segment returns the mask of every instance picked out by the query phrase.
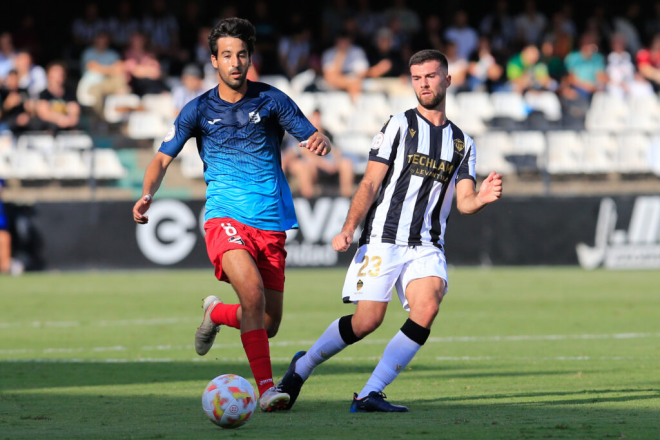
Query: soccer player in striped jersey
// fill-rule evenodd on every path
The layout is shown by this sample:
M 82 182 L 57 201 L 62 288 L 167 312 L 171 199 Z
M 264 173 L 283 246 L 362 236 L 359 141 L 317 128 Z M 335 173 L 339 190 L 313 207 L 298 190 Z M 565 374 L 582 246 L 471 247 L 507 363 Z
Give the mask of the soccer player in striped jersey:
M 333 322 L 309 350 L 296 353 L 287 372 L 277 386 L 291 397 L 287 409 L 294 404 L 302 386 L 317 366 L 350 345 L 356 343 L 379 327 L 383 320 L 394 286 L 405 310 L 410 312 L 408 319 L 387 346 L 380 361 L 361 392 L 354 395 L 350 411 L 355 412 L 407 412 L 408 408 L 385 401 L 383 390 L 408 364 L 427 339 L 441 302 L 448 289 L 448 279 L 443 249 L 445 231 L 453 197 L 455 192 L 458 210 L 463 214 L 475 214 L 488 204 L 497 201 L 502 193 L 501 175 L 491 172 L 476 193 L 476 154 L 474 141 L 446 117 L 445 110 L 446 91 L 451 83 L 446 56 L 435 50 L 423 50 L 413 55 L 409 63 L 413 87 L 419 103 L 417 107 L 391 117 L 373 140 L 368 167 L 358 190 L 354 197 L 342 231 L 333 240 L 333 249 L 344 252 L 350 247 L 356 227 L 365 219 L 365 224 L 357 252 L 348 270 L 342 294 L 344 302 L 357 303 L 356 312 Z
M 286 230 L 298 227 L 290 190 L 282 170 L 280 148 L 285 129 L 300 141 L 300 145 L 319 155 L 326 155 L 330 150 L 330 141 L 311 124 L 291 99 L 279 90 L 262 83 L 246 81 L 255 42 L 255 29 L 246 19 L 230 18 L 219 21 L 209 36 L 212 63 L 218 72 L 219 85 L 185 105 L 145 173 L 142 198 L 134 205 L 133 214 L 136 222 L 142 224 L 148 221 L 146 213 L 169 165 L 190 138 L 195 138 L 204 166 L 204 176 L 208 186 L 204 229 L 208 253 L 218 279 L 230 282 L 237 293 L 240 304 L 226 304 L 211 294 L 203 302 L 203 321 L 195 336 L 195 347 L 198 355 L 205 355 L 212 346 L 220 325 L 240 329 L 242 342 L 260 393 L 260 408 L 264 411 L 281 410 L 289 401 L 289 396 L 274 387 L 268 339 L 276 334 L 282 317 L 284 280 Z

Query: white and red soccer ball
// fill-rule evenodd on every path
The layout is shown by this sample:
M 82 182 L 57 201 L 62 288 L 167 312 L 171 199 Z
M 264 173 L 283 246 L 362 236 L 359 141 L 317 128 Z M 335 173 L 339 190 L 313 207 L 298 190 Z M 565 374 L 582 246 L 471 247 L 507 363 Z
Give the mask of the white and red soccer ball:
M 253 387 L 247 380 L 240 376 L 232 374 L 226 374 L 217 377 L 210 381 L 206 387 L 202 397 L 202 405 L 205 412 L 212 422 L 221 427 L 230 429 L 239 427 L 246 423 L 252 416 L 257 406 L 257 398 Z

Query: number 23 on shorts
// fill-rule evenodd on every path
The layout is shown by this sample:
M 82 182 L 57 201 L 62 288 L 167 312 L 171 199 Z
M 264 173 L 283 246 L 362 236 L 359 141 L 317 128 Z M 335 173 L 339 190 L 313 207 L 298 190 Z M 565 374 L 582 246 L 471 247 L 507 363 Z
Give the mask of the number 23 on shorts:
M 359 277 L 363 277 L 368 275 L 376 278 L 379 274 L 382 261 L 381 257 L 377 256 L 370 257 L 366 255 L 363 259 L 363 263 L 359 270 L 358 275 Z M 368 267 L 370 264 L 371 261 L 371 268 L 369 269 Z M 365 269 L 367 271 L 365 274 Z

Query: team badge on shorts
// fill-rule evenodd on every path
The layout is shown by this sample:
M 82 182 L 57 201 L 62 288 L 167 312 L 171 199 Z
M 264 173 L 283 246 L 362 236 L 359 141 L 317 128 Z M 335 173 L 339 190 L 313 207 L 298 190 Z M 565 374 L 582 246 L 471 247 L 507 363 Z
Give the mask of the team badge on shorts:
M 357 290 L 361 290 L 361 289 L 363 286 L 363 282 L 362 280 L 358 280 L 357 285 Z
M 228 241 L 232 243 L 237 243 L 245 246 L 245 243 L 240 236 L 233 236 L 229 237 Z

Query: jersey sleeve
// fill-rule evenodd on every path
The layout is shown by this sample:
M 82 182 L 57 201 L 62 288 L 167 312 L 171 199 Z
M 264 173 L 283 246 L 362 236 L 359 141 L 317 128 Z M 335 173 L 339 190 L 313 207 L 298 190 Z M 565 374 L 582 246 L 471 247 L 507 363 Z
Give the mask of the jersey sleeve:
M 181 111 L 163 141 L 158 151 L 174 158 L 178 155 L 183 148 L 185 144 L 190 138 L 195 136 L 197 131 L 197 99 L 189 102 Z
M 311 123 L 291 98 L 282 92 L 277 92 L 274 96 L 276 104 L 277 114 L 280 126 L 301 142 L 308 139 L 317 130 Z
M 369 160 L 383 163 L 387 165 L 391 165 L 391 157 L 392 151 L 398 147 L 400 137 L 399 130 L 399 123 L 397 117 L 392 117 L 385 124 L 381 130 L 373 139 L 369 156 Z
M 471 179 L 476 185 L 476 150 L 475 145 L 473 139 L 469 138 L 466 154 L 458 170 L 456 177 L 456 183 L 464 179 Z

